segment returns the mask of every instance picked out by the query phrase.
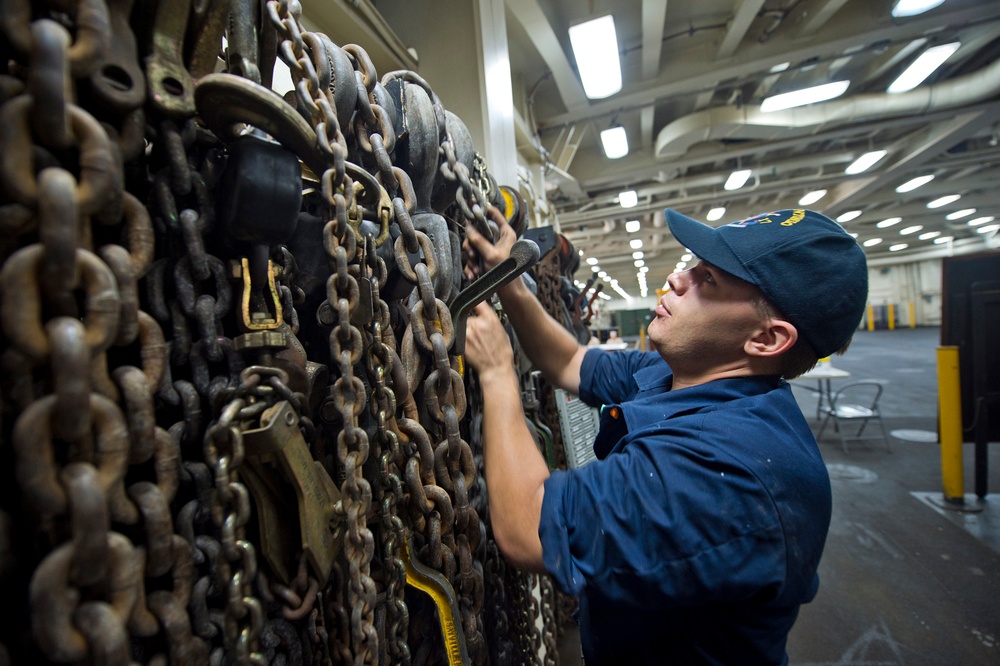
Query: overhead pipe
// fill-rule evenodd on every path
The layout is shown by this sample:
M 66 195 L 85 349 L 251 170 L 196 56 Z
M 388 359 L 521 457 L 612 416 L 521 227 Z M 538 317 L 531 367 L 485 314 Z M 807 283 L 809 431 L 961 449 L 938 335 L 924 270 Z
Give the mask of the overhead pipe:
M 986 100 L 1000 92 L 1000 58 L 974 73 L 897 94 L 860 94 L 848 98 L 775 112 L 761 113 L 758 107 L 716 107 L 685 116 L 670 123 L 658 133 L 655 148 L 657 158 L 676 158 L 685 155 L 691 147 L 700 142 L 727 139 L 773 140 L 810 132 L 817 126 L 846 123 L 902 115 L 916 115 L 958 107 Z

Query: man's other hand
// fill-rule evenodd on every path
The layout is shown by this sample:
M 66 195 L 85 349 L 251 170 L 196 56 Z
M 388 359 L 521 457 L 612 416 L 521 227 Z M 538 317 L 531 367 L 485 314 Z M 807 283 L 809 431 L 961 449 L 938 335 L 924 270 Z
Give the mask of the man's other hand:
M 487 302 L 482 302 L 476 306 L 467 320 L 466 329 L 465 361 L 477 372 L 484 383 L 490 379 L 490 375 L 500 372 L 511 373 L 513 368 L 513 353 L 508 336 L 495 312 Z
M 466 238 L 463 244 L 463 250 L 466 258 L 465 275 L 470 280 L 475 280 L 481 273 L 489 270 L 507 258 L 516 239 L 516 235 L 499 209 L 490 204 L 487 208 L 486 215 L 497 225 L 499 232 L 499 239 L 495 244 L 478 232 L 472 223 L 466 226 Z

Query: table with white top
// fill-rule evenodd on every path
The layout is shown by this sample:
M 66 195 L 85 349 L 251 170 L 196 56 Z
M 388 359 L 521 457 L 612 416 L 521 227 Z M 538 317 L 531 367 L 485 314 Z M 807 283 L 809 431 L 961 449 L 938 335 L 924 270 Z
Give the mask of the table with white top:
M 832 396 L 831 380 L 837 378 L 845 378 L 850 377 L 850 372 L 833 366 L 827 361 L 821 361 L 812 369 L 794 379 L 801 380 L 816 380 L 818 388 L 817 419 L 818 421 L 821 417 L 824 407 L 830 405 Z

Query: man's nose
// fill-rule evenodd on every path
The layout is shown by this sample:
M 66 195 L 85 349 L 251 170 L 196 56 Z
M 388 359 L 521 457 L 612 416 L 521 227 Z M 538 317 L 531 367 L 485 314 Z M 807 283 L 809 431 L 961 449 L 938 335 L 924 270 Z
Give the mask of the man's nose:
M 686 287 L 688 282 L 687 277 L 689 275 L 689 271 L 675 271 L 668 276 L 667 281 L 671 290 L 679 293 L 683 293 L 683 291 Z

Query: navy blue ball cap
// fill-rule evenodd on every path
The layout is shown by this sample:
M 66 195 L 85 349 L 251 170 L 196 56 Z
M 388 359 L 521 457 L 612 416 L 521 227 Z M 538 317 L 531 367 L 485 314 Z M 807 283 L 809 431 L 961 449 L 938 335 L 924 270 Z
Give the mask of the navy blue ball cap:
M 757 286 L 809 343 L 820 357 L 828 356 L 845 345 L 857 329 L 866 308 L 868 292 L 868 274 L 865 254 L 854 238 L 834 221 L 817 212 L 803 209 L 787 209 L 758 215 L 714 228 L 667 208 L 665 214 L 668 225 L 675 238 L 698 257 L 737 277 Z

